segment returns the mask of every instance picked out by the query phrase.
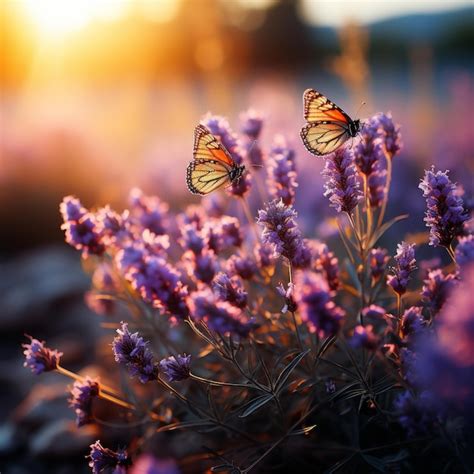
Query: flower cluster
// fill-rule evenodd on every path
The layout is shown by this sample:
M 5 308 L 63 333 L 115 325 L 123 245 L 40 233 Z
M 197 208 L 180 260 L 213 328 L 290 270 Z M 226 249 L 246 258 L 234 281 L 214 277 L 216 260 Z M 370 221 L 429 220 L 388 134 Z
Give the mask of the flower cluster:
M 29 344 L 23 344 L 25 360 L 24 365 L 25 367 L 29 367 L 36 375 L 46 372 L 56 370 L 59 364 L 60 359 L 63 353 L 56 350 L 52 350 L 45 346 L 45 342 L 35 339 L 30 336 L 27 336 L 31 339 Z
M 424 285 L 422 291 L 422 297 L 425 303 L 432 313 L 433 314 L 437 314 L 441 309 L 452 290 L 453 286 L 456 282 L 455 275 L 451 274 L 445 275 L 441 269 L 437 269 L 428 272 L 427 278 L 424 281 Z
M 78 199 L 72 196 L 66 196 L 60 206 L 60 211 L 64 221 L 62 228 L 65 232 L 65 237 L 67 242 L 78 250 L 82 250 L 84 258 L 91 254 L 101 255 L 104 251 L 104 247 L 101 241 L 100 229 L 97 221 L 94 215 L 86 210 Z
M 380 117 L 376 115 L 369 119 L 364 125 L 361 131 L 359 139 L 354 147 L 354 159 L 358 169 L 365 181 L 368 193 L 368 199 L 370 206 L 375 208 L 381 206 L 385 197 L 387 174 L 384 150 L 384 135 L 380 121 Z
M 415 251 L 414 250 L 415 245 L 402 242 L 397 247 L 397 251 L 395 258 L 396 266 L 391 268 L 391 274 L 387 278 L 387 282 L 397 294 L 401 296 L 406 292 L 411 273 L 416 269 Z
M 126 474 L 128 468 L 131 464 L 131 460 L 126 450 L 122 450 L 114 451 L 108 448 L 104 448 L 99 440 L 90 446 L 91 450 L 89 456 L 90 460 L 89 465 L 92 469 L 92 474 L 102 474 L 106 472 L 110 472 L 114 474 Z
M 325 191 L 324 195 L 328 197 L 332 207 L 338 212 L 344 212 L 351 214 L 362 197 L 362 193 L 360 189 L 357 172 L 354 162 L 354 155 L 351 149 L 345 147 L 339 149 L 326 159 L 325 166 L 323 173 L 327 180 L 325 186 Z
M 427 207 L 425 221 L 427 226 L 430 230 L 430 245 L 449 247 L 456 237 L 464 235 L 465 231 L 464 224 L 469 218 L 464 208 L 462 199 L 456 185 L 452 183 L 447 172 L 435 171 L 434 166 L 430 170 L 426 170 L 424 177 L 419 186 L 422 191 L 425 198 Z
M 140 336 L 138 332 L 130 333 L 127 323 L 122 323 L 121 328 L 116 330 L 118 335 L 114 338 L 113 345 L 113 350 L 116 362 L 127 367 L 132 377 L 138 377 L 140 382 L 144 383 L 155 380 L 158 375 L 158 365 L 154 360 L 153 355 L 148 347 L 148 343 Z
M 297 274 L 295 282 L 295 300 L 301 313 L 301 317 L 308 327 L 311 332 L 315 332 L 322 337 L 332 336 L 337 334 L 341 327 L 345 312 L 332 301 L 330 289 L 326 281 L 319 275 L 307 271 L 303 271 Z
M 266 244 L 271 245 L 274 249 L 275 254 L 283 256 L 293 265 L 298 268 L 303 268 L 308 266 L 311 261 L 311 257 L 310 252 L 306 243 L 303 239 L 295 221 L 297 213 L 292 206 L 286 206 L 282 200 L 272 200 L 264 210 L 260 210 L 258 216 L 258 223 L 264 227 L 262 233 L 262 241 Z
M 161 371 L 167 376 L 170 381 L 180 381 L 189 378 L 190 370 L 191 355 L 179 355 L 175 356 L 171 356 L 167 358 L 161 360 L 159 364 Z
M 469 291 L 474 283 L 474 247 L 460 193 L 445 172 L 427 171 L 421 185 L 428 203 L 426 218 L 432 245 L 446 246 L 453 262 L 445 267 L 437 254 L 419 262 L 421 271 L 416 272 L 415 245 L 400 241 L 391 268 L 385 247 L 392 237 L 385 234 L 401 217 L 384 222 L 391 181 L 391 171 L 401 147 L 400 128 L 389 114 L 377 114 L 362 125 L 360 136 L 325 158 L 323 194 L 338 215 L 326 220 L 327 226 L 339 230 L 339 242 L 332 233 L 324 243 L 312 234 L 316 222 L 304 220 L 310 206 L 296 207 L 301 157 L 277 134 L 268 150 L 259 141 L 264 122 L 261 114 L 251 109 L 241 115 L 240 135 L 233 132 L 225 118 L 208 114 L 202 121 L 230 153 L 238 166 L 259 165 L 230 186 L 230 194 L 204 196 L 201 203 L 175 212 L 176 207 L 134 188 L 130 193 L 128 209 L 118 212 L 108 206 L 88 211 L 76 197 L 65 197 L 60 207 L 67 242 L 81 252 L 93 284 L 85 300 L 98 313 L 107 317 L 104 328 L 117 331 L 109 335 L 113 356 L 101 361 L 110 374 L 111 385 L 72 372 L 59 365 L 62 354 L 34 338 L 24 345 L 25 365 L 36 374 L 53 371 L 74 380 L 69 399 L 78 427 L 95 423 L 96 401 L 121 407 L 116 415 L 131 426 L 119 439 L 127 449 L 106 448 L 98 441 L 91 445 L 89 464 L 93 473 L 185 472 L 249 472 L 259 465 L 262 471 L 295 469 L 272 448 L 305 434 L 305 446 L 321 441 L 336 448 L 328 455 L 289 441 L 284 449 L 292 456 L 305 452 L 299 470 L 316 465 L 327 472 L 339 469 L 346 462 L 337 454 L 353 424 L 364 427 L 360 460 L 369 464 L 358 469 L 390 470 L 400 458 L 412 470 L 409 460 L 418 447 L 410 437 L 429 436 L 435 445 L 448 449 L 462 444 L 458 439 L 445 443 L 453 419 L 474 420 L 473 367 L 473 314 Z M 398 421 L 401 429 L 380 431 L 380 422 Z M 183 444 L 177 430 L 193 429 L 193 437 Z M 209 446 L 219 464 L 202 453 L 199 446 Z M 452 471 L 462 470 L 462 463 L 452 459 Z M 409 241 L 422 242 L 414 228 Z M 315 220 L 325 218 L 318 205 Z M 263 175 L 267 178 L 268 189 L 261 189 Z M 301 209 L 302 220 L 298 226 L 296 208 Z M 250 187 L 250 173 L 256 180 L 255 190 Z M 102 430 L 113 424 L 104 420 Z M 120 371 L 120 383 L 112 380 Z M 411 278 L 414 291 L 407 292 Z M 438 455 L 428 444 L 427 452 Z
M 281 199 L 284 204 L 288 206 L 294 204 L 296 189 L 299 186 L 296 180 L 297 172 L 296 174 L 295 156 L 294 151 L 286 146 L 286 143 L 283 138 L 280 138 L 271 151 L 269 155 L 268 170 L 269 176 L 268 180 L 271 196 L 277 200 Z
M 78 427 L 91 423 L 93 421 L 92 414 L 92 405 L 93 399 L 99 395 L 99 382 L 88 377 L 83 381 L 75 381 L 75 382 L 71 391 L 71 398 L 69 399 L 70 405 L 74 410 L 76 414 L 76 423 Z

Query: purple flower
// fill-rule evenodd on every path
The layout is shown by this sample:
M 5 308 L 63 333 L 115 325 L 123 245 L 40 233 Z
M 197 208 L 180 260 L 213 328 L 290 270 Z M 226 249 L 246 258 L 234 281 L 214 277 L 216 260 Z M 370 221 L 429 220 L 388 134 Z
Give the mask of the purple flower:
M 352 150 L 347 147 L 341 147 L 334 153 L 329 156 L 325 161 L 325 167 L 322 173 L 326 180 L 324 196 L 329 197 L 330 205 L 335 208 L 337 212 L 344 212 L 351 214 L 354 209 L 357 205 L 362 196 L 359 186 L 356 168 L 354 164 L 354 156 Z
M 103 474 L 107 473 L 114 474 L 126 474 L 127 470 L 127 467 L 131 465 L 131 461 L 126 450 L 122 450 L 120 449 L 116 452 L 102 446 L 99 440 L 90 446 L 91 450 L 89 456 L 90 460 L 89 465 L 92 469 L 93 474 Z
M 23 344 L 25 358 L 24 367 L 30 367 L 33 373 L 37 375 L 46 372 L 56 370 L 58 366 L 63 353 L 56 350 L 49 349 L 44 345 L 46 341 L 40 341 L 29 336 L 30 340 L 30 344 Z
M 212 218 L 220 218 L 224 215 L 226 204 L 224 200 L 220 194 L 216 193 L 206 196 L 202 201 L 202 206 L 207 215 Z
M 367 318 L 372 319 L 376 321 L 380 320 L 385 316 L 386 312 L 384 308 L 374 304 L 371 304 L 370 306 L 363 308 L 362 313 L 363 318 Z
M 432 315 L 436 315 L 441 309 L 456 283 L 456 277 L 452 274 L 444 275 L 442 269 L 436 269 L 428 272 L 427 279 L 425 279 L 421 295 L 426 305 L 431 311 Z
M 474 353 L 472 349 L 474 345 L 474 307 L 472 303 L 472 289 L 474 285 L 474 265 L 470 265 L 464 270 L 463 279 L 455 287 L 434 323 L 436 330 L 436 337 L 430 337 L 429 332 L 418 345 L 418 357 L 415 365 L 418 384 L 425 388 L 429 388 L 444 405 L 462 413 L 472 420 L 474 411 L 474 387 L 472 382 L 474 378 Z
M 128 324 L 122 322 L 121 329 L 117 329 L 118 336 L 115 337 L 112 344 L 116 362 L 127 367 L 132 377 L 138 377 L 141 383 L 145 383 L 156 379 L 158 375 L 158 367 L 151 352 L 148 347 L 148 343 L 140 336 L 138 332 L 134 333 L 130 333 L 128 329 Z
M 390 258 L 386 249 L 380 248 L 371 249 L 369 254 L 369 258 L 370 272 L 373 280 L 378 280 L 383 274 L 385 272 L 386 266 Z
M 212 293 L 206 291 L 202 291 L 191 294 L 191 313 L 194 319 L 198 320 L 202 320 L 213 330 L 220 333 L 225 334 L 229 333 L 235 335 L 246 337 L 254 325 L 253 321 L 247 319 L 240 309 L 227 302 L 217 301 Z
M 426 199 L 426 213 L 424 221 L 430 230 L 430 245 L 449 247 L 454 239 L 465 234 L 464 223 L 470 218 L 463 206 L 463 201 L 456 185 L 449 180 L 448 171 L 443 172 L 437 171 L 432 166 L 431 170 L 426 170 L 424 178 L 420 183 L 419 188 L 423 191 L 423 195 Z
M 190 374 L 190 369 L 191 355 L 184 354 L 183 356 L 179 355 L 175 356 L 170 356 L 167 358 L 161 360 L 159 364 L 160 368 L 170 381 L 181 381 L 189 378 Z
M 201 254 L 205 246 L 205 238 L 203 234 L 197 227 L 195 224 L 185 224 L 181 231 L 181 236 L 180 243 L 182 247 L 186 250 L 190 250 L 196 255 Z
M 212 281 L 217 269 L 217 265 L 215 255 L 212 250 L 204 249 L 202 253 L 197 255 L 190 251 L 185 252 L 183 256 L 183 260 L 186 264 L 189 276 L 208 284 Z
M 131 209 L 131 214 L 134 220 L 143 230 L 148 229 L 155 234 L 161 235 L 166 233 L 166 224 L 168 208 L 168 205 L 163 203 L 155 196 L 145 196 L 141 190 L 137 188 L 133 188 L 130 193 L 129 198 Z
M 221 301 L 225 301 L 237 307 L 242 309 L 247 306 L 247 292 L 244 290 L 240 279 L 236 277 L 231 278 L 223 272 L 217 274 L 213 281 L 212 288 L 215 294 Z
M 397 252 L 395 256 L 396 266 L 390 269 L 392 274 L 387 277 L 387 284 L 391 286 L 394 291 L 401 296 L 406 292 L 408 283 L 410 279 L 410 275 L 416 268 L 415 252 L 414 249 L 415 245 L 403 242 L 397 245 Z
M 307 324 L 311 332 L 317 332 L 320 337 L 332 336 L 337 334 L 341 326 L 342 320 L 345 314 L 343 310 L 337 306 L 331 299 L 331 293 L 327 282 L 318 274 L 307 271 L 297 273 L 295 281 L 295 289 L 294 296 L 303 321 Z
M 83 207 L 79 199 L 73 196 L 66 196 L 60 204 L 60 212 L 62 216 L 64 222 L 68 222 L 72 221 L 76 222 L 80 220 L 84 216 L 88 213 L 87 209 Z
M 378 116 L 373 116 L 364 124 L 357 140 L 354 146 L 354 160 L 360 172 L 368 177 L 368 176 L 381 170 L 377 167 L 379 163 L 384 161 L 384 153 L 382 144 L 383 144 L 380 132 L 380 125 Z
M 223 251 L 227 250 L 232 247 L 239 247 L 243 244 L 243 239 L 238 219 L 228 216 L 224 216 L 220 222 L 220 228 L 222 243 L 222 249 Z
M 253 278 L 258 269 L 256 263 L 249 257 L 244 256 L 240 255 L 233 255 L 228 261 L 227 267 L 230 274 L 233 275 L 237 275 L 245 280 L 249 280 Z
M 411 339 L 419 335 L 424 325 L 422 313 L 422 307 L 412 306 L 405 310 L 401 318 L 400 325 L 400 336 L 405 339 Z
M 260 135 L 263 124 L 263 117 L 259 113 L 252 109 L 250 109 L 240 115 L 241 125 L 241 131 L 247 138 L 245 145 L 248 161 L 253 165 L 262 166 L 264 159 L 263 152 L 257 141 Z
M 217 254 L 230 249 L 233 247 L 241 247 L 243 240 L 239 222 L 236 218 L 228 216 L 224 216 L 220 219 L 211 221 L 206 223 L 203 230 L 204 235 L 205 235 L 208 247 Z
M 95 213 L 95 217 L 102 241 L 107 246 L 120 246 L 129 241 L 134 237 L 131 231 L 128 211 L 126 211 L 121 215 L 112 210 L 109 206 L 100 209 Z
M 255 140 L 259 138 L 261 131 L 263 123 L 263 119 L 262 115 L 253 109 L 250 109 L 240 114 L 241 126 L 241 130 L 243 134 L 247 135 L 250 139 Z
M 294 290 L 294 284 L 289 282 L 287 288 L 280 282 L 276 288 L 277 292 L 284 298 L 285 304 L 280 312 L 285 313 L 288 311 L 293 312 L 297 311 L 297 305 L 295 301 L 293 296 Z
M 100 231 L 95 218 L 94 214 L 90 213 L 83 207 L 78 199 L 72 196 L 65 197 L 60 205 L 60 211 L 65 222 L 61 225 L 61 229 L 65 230 L 65 239 L 68 244 L 79 250 L 82 250 L 83 257 L 86 258 L 91 254 L 101 255 L 105 249 L 101 241 Z
M 174 460 L 169 458 L 165 459 L 158 459 L 153 456 L 149 454 L 141 454 L 138 458 L 134 463 L 131 469 L 130 474 L 179 474 L 180 472 L 176 463 Z
M 286 150 L 278 150 L 278 152 L 272 151 L 269 156 L 268 175 L 268 182 L 271 195 L 274 199 L 281 199 L 285 205 L 290 205 L 294 204 L 295 194 L 298 184 L 296 180 L 297 174 L 294 159 L 294 153 Z
M 93 399 L 99 395 L 99 384 L 97 380 L 86 377 L 87 378 L 83 381 L 76 380 L 71 391 L 71 397 L 69 400 L 70 406 L 75 410 L 76 416 L 76 423 L 78 427 L 88 424 L 92 422 L 92 405 Z
M 133 265 L 128 271 L 127 278 L 131 281 L 133 288 L 140 292 L 143 299 L 151 303 L 155 307 L 159 308 L 173 316 L 183 320 L 188 316 L 189 312 L 186 302 L 187 290 L 180 280 L 180 274 L 161 257 L 147 256 L 138 264 Z
M 381 162 L 377 162 L 374 166 L 373 171 L 368 177 L 367 184 L 368 187 L 369 201 L 370 206 L 373 208 L 381 207 L 383 203 L 385 197 L 386 191 L 386 187 L 387 171 L 381 167 Z
M 377 115 L 379 122 L 381 128 L 383 132 L 383 143 L 385 150 L 391 160 L 396 154 L 398 154 L 402 147 L 400 128 L 400 125 L 393 122 L 392 116 L 390 112 L 386 113 L 387 114 L 381 113 Z
M 297 214 L 292 206 L 287 206 L 280 200 L 272 200 L 264 210 L 259 210 L 257 223 L 263 226 L 262 239 L 263 243 L 273 246 L 275 253 L 284 257 L 296 267 L 303 267 L 309 265 L 311 257 L 308 251 L 307 245 L 303 240 L 295 221 Z
M 193 205 L 189 205 L 186 209 L 184 213 L 183 213 L 178 216 L 178 220 L 180 225 L 180 227 L 190 225 L 195 227 L 196 229 L 201 230 L 204 223 L 207 217 L 207 215 L 203 207 L 204 206 Z
M 470 235 L 463 237 L 458 237 L 458 244 L 455 250 L 456 263 L 462 267 L 470 263 L 474 262 L 474 235 L 470 234 Z
M 359 325 L 354 328 L 353 334 L 349 342 L 352 347 L 357 348 L 365 348 L 370 351 L 374 351 L 378 348 L 379 339 L 373 330 L 373 326 L 371 325 L 363 326 Z
M 329 286 L 332 291 L 336 291 L 340 287 L 339 270 L 338 260 L 334 253 L 329 250 L 326 244 L 321 243 L 315 247 L 315 270 L 323 274 Z
M 436 422 L 436 406 L 433 395 L 429 392 L 422 392 L 417 398 L 409 391 L 405 391 L 398 396 L 394 402 L 394 406 L 397 413 L 399 423 L 404 427 L 407 432 L 408 436 L 413 437 L 419 435 L 425 435 L 431 433 Z
M 259 244 L 254 250 L 257 265 L 261 270 L 268 269 L 274 267 L 276 258 L 275 258 L 273 249 L 271 245 L 265 244 Z

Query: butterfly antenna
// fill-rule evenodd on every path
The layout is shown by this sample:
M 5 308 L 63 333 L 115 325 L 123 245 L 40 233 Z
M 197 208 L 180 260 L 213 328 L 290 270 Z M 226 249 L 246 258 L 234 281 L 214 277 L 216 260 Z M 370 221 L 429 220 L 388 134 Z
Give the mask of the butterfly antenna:
M 360 110 L 367 104 L 365 103 L 367 102 L 363 101 L 362 102 L 357 110 L 356 115 L 356 117 L 358 117 Z

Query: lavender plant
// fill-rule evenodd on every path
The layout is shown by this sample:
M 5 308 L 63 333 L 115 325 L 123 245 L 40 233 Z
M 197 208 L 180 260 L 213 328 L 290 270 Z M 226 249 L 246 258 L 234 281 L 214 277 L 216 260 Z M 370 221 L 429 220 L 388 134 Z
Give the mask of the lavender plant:
M 421 449 L 454 472 L 469 471 L 469 454 L 463 449 L 462 436 L 450 429 L 453 419 L 471 420 L 474 403 L 472 343 L 474 314 L 468 302 L 468 283 L 472 281 L 472 236 L 468 234 L 461 196 L 445 173 L 428 170 L 420 186 L 426 198 L 430 243 L 446 247 L 457 265 L 431 269 L 421 282 L 416 273 L 415 244 L 400 239 L 392 265 L 388 250 L 377 246 L 388 229 L 406 216 L 385 220 L 391 182 L 392 163 L 401 149 L 400 128 L 387 113 L 369 118 L 354 146 L 347 145 L 326 158 L 324 194 L 335 211 L 344 252 L 339 255 L 326 244 L 303 236 L 296 211 L 298 177 L 295 151 L 279 137 L 269 151 L 251 144 L 261 135 L 264 123 L 261 115 L 251 110 L 242 115 L 242 137 L 234 133 L 224 118 L 208 115 L 202 121 L 221 140 L 236 161 L 265 165 L 269 186 L 252 189 L 248 176 L 232 186 L 226 204 L 206 196 L 200 206 L 192 206 L 175 215 L 167 204 L 136 189 L 130 193 L 129 209 L 119 213 L 108 207 L 87 210 L 76 197 L 66 196 L 60 206 L 67 243 L 79 250 L 92 274 L 92 287 L 85 301 L 99 314 L 108 333 L 110 359 L 105 361 L 112 387 L 100 379 L 80 375 L 61 366 L 62 353 L 33 338 L 24 345 L 25 363 L 36 374 L 55 371 L 73 380 L 70 399 L 78 427 L 93 423 L 107 440 L 107 426 L 123 426 L 122 445 L 92 444 L 88 461 L 93 473 L 184 472 L 264 472 L 270 468 L 303 472 L 384 472 L 426 466 L 419 453 Z M 462 394 L 452 384 L 433 384 L 438 362 L 447 381 L 451 372 L 462 379 Z M 95 413 L 99 400 L 117 409 L 105 425 Z M 255 190 L 261 200 L 252 210 L 245 197 Z M 194 433 L 182 444 L 181 431 Z

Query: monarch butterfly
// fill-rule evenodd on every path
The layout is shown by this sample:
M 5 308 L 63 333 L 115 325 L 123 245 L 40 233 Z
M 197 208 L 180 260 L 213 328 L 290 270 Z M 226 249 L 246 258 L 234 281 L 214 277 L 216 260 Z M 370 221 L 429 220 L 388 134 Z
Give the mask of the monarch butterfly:
M 348 138 L 356 136 L 360 129 L 360 120 L 353 120 L 340 108 L 320 93 L 312 89 L 308 89 L 303 93 L 304 109 L 304 118 L 308 122 L 301 130 L 300 135 L 307 150 L 311 153 L 318 156 L 328 154 L 334 151 L 342 145 Z
M 245 170 L 245 166 L 241 166 L 237 165 L 226 148 L 216 139 L 204 125 L 199 125 L 195 128 L 194 135 L 193 161 L 187 166 L 186 183 L 189 191 L 194 194 L 205 195 L 225 185 L 230 185 L 241 177 Z

